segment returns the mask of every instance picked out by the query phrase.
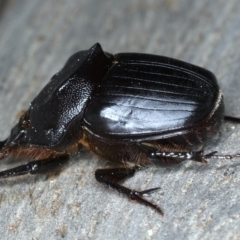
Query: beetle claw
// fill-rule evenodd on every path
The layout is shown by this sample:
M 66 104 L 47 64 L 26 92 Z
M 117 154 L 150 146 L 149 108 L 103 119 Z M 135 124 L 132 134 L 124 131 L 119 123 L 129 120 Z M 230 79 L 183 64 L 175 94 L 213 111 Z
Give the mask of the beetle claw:
M 211 152 L 202 156 L 202 163 L 207 164 L 208 162 L 206 159 L 214 158 L 212 157 L 219 151 L 214 151 L 212 152 Z
M 164 213 L 160 207 L 153 203 L 143 198 L 143 196 L 144 194 L 152 192 L 157 190 L 160 188 L 151 188 L 153 189 L 149 189 L 144 191 L 139 192 L 137 191 L 132 191 L 129 196 L 131 200 L 134 200 L 140 203 L 150 207 L 156 210 L 157 212 L 163 216 L 164 214 Z
M 139 195 L 144 196 L 145 195 L 149 195 L 154 192 L 159 190 L 161 188 L 160 187 L 154 188 L 153 188 L 145 190 L 137 193 L 139 193 Z
M 204 158 L 207 159 L 212 158 L 212 156 L 214 156 L 217 152 L 218 154 L 218 151 L 214 151 L 210 153 L 204 155 Z

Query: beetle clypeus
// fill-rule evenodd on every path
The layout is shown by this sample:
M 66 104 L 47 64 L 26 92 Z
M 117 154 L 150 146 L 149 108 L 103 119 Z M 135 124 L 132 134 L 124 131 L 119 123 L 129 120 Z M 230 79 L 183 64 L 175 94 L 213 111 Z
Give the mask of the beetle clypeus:
M 61 71 L 54 75 L 51 80 L 31 103 L 29 108 L 21 117 L 17 125 L 13 128 L 9 137 L 0 143 L 1 160 L 7 156 L 28 158 L 30 163 L 0 172 L 0 178 L 12 177 L 29 173 L 33 174 L 53 170 L 63 164 L 83 146 L 105 159 L 122 166 L 111 169 L 97 169 L 94 175 L 98 181 L 108 185 L 138 202 L 151 207 L 163 214 L 162 210 L 155 204 L 145 199 L 144 195 L 159 189 L 154 188 L 139 192 L 122 186 L 118 182 L 128 177 L 133 176 L 136 170 L 151 163 L 166 164 L 178 163 L 188 160 L 203 162 L 210 158 L 228 158 L 239 157 L 239 154 L 231 155 L 216 155 L 216 151 L 205 155 L 203 150 L 204 146 L 219 139 L 220 129 L 224 119 L 224 105 L 222 93 L 219 89 L 215 76 L 207 70 L 184 62 L 166 57 L 152 55 L 132 53 L 122 53 L 113 55 L 103 51 L 98 42 L 88 50 L 79 52 L 71 56 Z M 239 119 L 229 117 L 225 119 L 239 121 Z

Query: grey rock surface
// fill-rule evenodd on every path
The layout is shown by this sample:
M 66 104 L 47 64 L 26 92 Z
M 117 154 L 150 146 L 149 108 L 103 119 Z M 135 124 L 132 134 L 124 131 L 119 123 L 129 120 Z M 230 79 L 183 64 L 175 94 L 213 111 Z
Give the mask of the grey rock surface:
M 225 97 L 227 115 L 240 116 L 240 0 L 197 1 L 181 0 L 123 0 L 119 1 L 67 0 L 1 0 L 0 5 L 0 135 L 2 140 L 8 136 L 10 130 L 17 120 L 17 114 L 23 109 L 27 109 L 29 103 L 49 80 L 51 76 L 61 68 L 69 56 L 77 51 L 87 49 L 96 42 L 100 42 L 104 50 L 111 53 L 126 52 L 142 52 L 168 56 L 190 62 L 208 69 L 215 73 Z M 240 239 L 240 158 L 233 161 L 211 161 L 207 166 L 199 163 L 187 162 L 175 167 L 159 168 L 153 167 L 137 173 L 135 177 L 126 181 L 126 185 L 138 189 L 144 189 L 160 186 L 161 190 L 152 195 L 151 199 L 162 207 L 165 213 L 163 218 L 147 207 L 135 204 L 112 190 L 97 183 L 94 178 L 94 169 L 106 165 L 105 161 L 90 153 L 83 151 L 69 163 L 59 175 L 24 176 L 0 181 L 0 239 L 169 239 Z M 240 152 L 240 126 L 227 123 L 224 128 L 221 143 L 206 150 L 208 151 L 216 150 L 222 153 L 233 153 Z M 1 170 L 23 163 L 25 160 L 3 160 L 0 166 Z

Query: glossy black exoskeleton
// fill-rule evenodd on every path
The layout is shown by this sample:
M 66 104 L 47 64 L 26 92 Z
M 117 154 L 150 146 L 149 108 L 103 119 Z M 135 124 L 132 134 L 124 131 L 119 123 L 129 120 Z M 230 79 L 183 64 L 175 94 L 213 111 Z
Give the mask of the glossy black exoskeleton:
M 54 75 L 51 80 L 31 103 L 29 108 L 21 117 L 18 123 L 12 130 L 9 138 L 0 143 L 0 157 L 23 157 L 31 160 L 28 164 L 0 172 L 0 179 L 29 173 L 33 174 L 54 169 L 63 164 L 83 146 L 105 159 L 123 166 L 112 169 L 99 169 L 95 172 L 95 176 L 98 181 L 108 185 L 131 198 L 153 208 L 163 215 L 162 209 L 145 199 L 144 195 L 154 191 L 159 188 L 149 189 L 141 192 L 129 189 L 119 184 L 121 180 L 134 175 L 135 171 L 141 167 L 153 163 L 166 164 L 179 163 L 186 160 L 204 162 L 210 158 L 228 158 L 239 157 L 239 154 L 224 156 L 214 153 L 204 154 L 203 149 L 206 145 L 219 139 L 221 126 L 224 119 L 224 105 L 222 93 L 219 89 L 215 76 L 209 71 L 191 64 L 166 57 L 152 55 L 131 53 L 122 53 L 113 55 L 103 51 L 98 43 L 86 51 L 81 51 L 71 56 L 61 71 Z M 232 118 L 228 117 L 229 120 L 239 120 Z

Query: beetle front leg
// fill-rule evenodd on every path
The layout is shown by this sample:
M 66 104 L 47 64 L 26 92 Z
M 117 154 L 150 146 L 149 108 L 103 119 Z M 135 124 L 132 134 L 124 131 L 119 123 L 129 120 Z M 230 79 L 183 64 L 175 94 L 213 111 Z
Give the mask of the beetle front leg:
M 129 188 L 123 186 L 118 183 L 118 182 L 123 180 L 128 177 L 132 177 L 137 169 L 138 168 L 116 168 L 112 169 L 97 169 L 95 173 L 95 177 L 97 181 L 107 185 L 121 193 L 125 194 L 127 197 L 140 203 L 150 207 L 154 209 L 163 216 L 163 212 L 160 207 L 159 207 L 142 197 L 145 197 L 143 196 L 149 194 L 159 189 L 160 188 L 154 188 L 148 189 L 144 191 L 136 191 Z
M 33 174 L 44 173 L 56 170 L 57 169 L 66 163 L 69 159 L 69 155 L 67 154 L 63 154 L 61 155 L 52 157 L 45 159 L 34 161 L 29 162 L 26 164 L 0 172 L 0 178 L 6 178 L 11 177 L 28 174 L 28 173 Z

